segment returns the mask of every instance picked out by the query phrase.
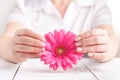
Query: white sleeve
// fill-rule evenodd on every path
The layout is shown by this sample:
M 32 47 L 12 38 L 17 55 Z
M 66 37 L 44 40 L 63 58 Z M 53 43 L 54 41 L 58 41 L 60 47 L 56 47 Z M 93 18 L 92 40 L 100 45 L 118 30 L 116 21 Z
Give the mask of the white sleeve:
M 112 25 L 112 18 L 111 13 L 106 3 L 106 0 L 98 0 L 95 7 L 95 16 L 93 20 L 93 28 L 97 27 L 101 25 L 107 24 L 108 25 Z
M 25 16 L 24 17 L 24 12 L 23 11 L 19 5 L 19 3 L 16 3 L 14 6 L 14 7 L 11 11 L 8 17 L 7 21 L 8 23 L 11 22 L 18 22 L 24 25 L 26 25 L 26 21 L 27 23 Z

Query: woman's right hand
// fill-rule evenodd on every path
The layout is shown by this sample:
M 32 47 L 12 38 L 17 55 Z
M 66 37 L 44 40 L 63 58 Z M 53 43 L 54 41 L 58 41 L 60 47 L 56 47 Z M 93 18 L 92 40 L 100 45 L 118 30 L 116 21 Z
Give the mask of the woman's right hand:
M 10 38 L 9 38 L 5 36 L 2 37 L 1 40 L 2 45 L 0 46 L 1 50 L 1 57 L 6 60 L 12 62 L 17 63 L 25 61 L 29 58 L 34 57 L 39 57 L 40 53 L 44 51 L 45 44 L 45 40 L 44 37 L 28 29 L 21 29 L 16 31 L 14 36 Z

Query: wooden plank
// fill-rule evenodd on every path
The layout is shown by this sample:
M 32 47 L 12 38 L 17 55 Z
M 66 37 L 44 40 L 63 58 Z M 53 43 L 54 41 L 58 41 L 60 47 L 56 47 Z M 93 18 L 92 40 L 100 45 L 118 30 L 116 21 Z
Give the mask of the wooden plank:
M 86 70 L 88 69 L 83 65 L 81 61 L 80 61 L 78 65 L 74 66 L 74 68 L 70 70 L 70 68 L 68 71 L 64 71 L 61 69 L 60 69 L 56 71 L 54 71 L 48 68 L 49 67 L 45 65 L 41 62 L 40 61 L 39 59 L 31 59 L 26 62 L 22 63 L 22 65 L 21 65 L 19 70 L 17 74 L 14 79 L 15 80 L 98 80 L 91 74 L 92 73 L 88 71 L 90 70 Z
M 100 80 L 120 80 L 120 58 L 116 58 L 112 60 L 112 61 L 104 63 L 100 63 L 94 60 L 90 59 L 86 59 L 82 62 L 87 66 L 87 69 L 88 67 L 90 71 Z
M 17 69 L 18 69 L 19 65 L 20 64 L 14 64 L 9 62 L 3 61 L 5 60 L 0 59 L 0 80 L 12 80 L 15 74 Z

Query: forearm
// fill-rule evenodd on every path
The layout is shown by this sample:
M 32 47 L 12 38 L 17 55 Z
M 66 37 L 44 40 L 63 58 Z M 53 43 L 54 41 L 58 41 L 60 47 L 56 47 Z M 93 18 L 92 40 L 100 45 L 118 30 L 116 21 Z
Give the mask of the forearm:
M 20 29 L 21 28 L 22 28 L 20 23 L 14 22 L 10 23 L 8 23 L 5 30 L 0 36 L 0 44 L 1 42 L 0 47 L 0 55 L 2 58 L 5 57 L 5 53 L 9 52 L 9 51 L 11 44 L 11 40 L 16 30 Z
M 5 30 L 2 35 L 3 36 L 9 36 L 10 37 L 11 36 L 12 37 L 16 31 L 16 30 L 24 28 L 22 24 L 18 22 L 12 22 L 8 23 Z
M 0 38 L 0 44 L 1 42 L 0 47 L 0 57 L 2 57 L 3 59 L 4 53 L 4 52 L 8 50 L 7 48 L 9 45 L 9 43 L 10 37 L 5 36 L 1 35 Z M 7 47 L 6 45 L 7 43 Z

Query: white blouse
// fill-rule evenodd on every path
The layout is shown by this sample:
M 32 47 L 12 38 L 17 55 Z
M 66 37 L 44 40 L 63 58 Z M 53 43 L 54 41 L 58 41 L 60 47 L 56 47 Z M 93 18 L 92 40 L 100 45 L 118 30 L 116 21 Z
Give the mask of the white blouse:
M 69 30 L 73 32 L 78 35 L 79 34 L 86 31 L 99 26 L 103 24 L 107 24 L 112 25 L 112 21 L 111 14 L 105 0 L 71 0 L 71 2 L 66 11 L 64 16 L 63 18 L 55 7 L 50 0 L 17 0 L 17 2 L 14 8 L 11 12 L 8 19 L 8 22 L 12 22 L 15 21 L 22 23 L 24 27 L 29 28 L 33 30 L 38 33 L 43 35 L 48 32 L 57 29 L 57 30 L 64 29 L 67 31 Z

